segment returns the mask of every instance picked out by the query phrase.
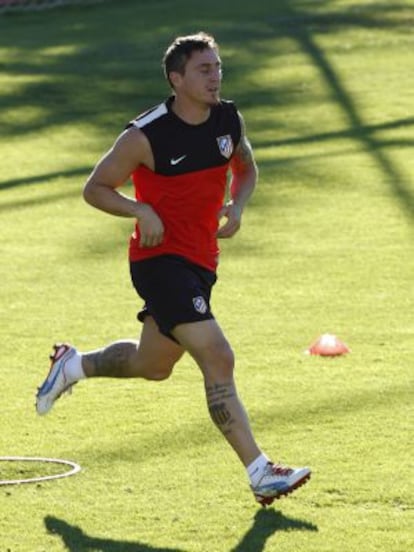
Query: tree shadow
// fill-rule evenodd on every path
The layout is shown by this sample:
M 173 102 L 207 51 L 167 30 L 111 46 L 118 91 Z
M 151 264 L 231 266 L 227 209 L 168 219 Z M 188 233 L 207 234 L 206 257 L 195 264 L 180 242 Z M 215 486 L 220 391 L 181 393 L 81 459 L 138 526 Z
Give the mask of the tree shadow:
M 252 144 L 256 147 L 292 146 L 318 142 L 330 143 L 334 139 L 348 138 L 372 158 L 402 210 L 411 222 L 414 218 L 414 197 L 408 177 L 393 157 L 388 148 L 412 147 L 414 142 L 411 138 L 391 139 L 378 136 L 378 132 L 412 126 L 414 121 L 412 116 L 373 125 L 368 124 L 353 98 L 352 92 L 347 88 L 338 70 L 329 58 L 325 49 L 318 44 L 318 36 L 337 33 L 352 29 L 392 31 L 407 35 L 412 27 L 412 16 L 404 3 L 356 6 L 339 9 L 331 8 L 329 0 L 320 2 L 317 10 L 310 9 L 308 3 L 302 0 L 278 0 L 275 4 L 275 9 L 270 11 L 256 36 L 249 34 L 247 43 L 252 55 L 245 54 L 236 58 L 229 72 L 236 84 L 238 102 L 243 109 L 259 104 L 265 107 L 282 108 L 297 103 L 299 108 L 306 103 L 310 105 L 317 100 L 308 94 L 295 94 L 296 82 L 292 81 L 291 85 L 281 88 L 277 82 L 270 88 L 261 87 L 257 91 L 257 80 L 250 81 L 251 72 L 246 70 L 246 65 L 254 67 L 258 59 L 267 59 L 284 54 L 283 47 L 278 54 L 274 43 L 288 39 L 296 43 L 319 73 L 320 77 L 332 99 L 340 108 L 347 123 L 345 129 L 331 132 L 323 132 L 283 139 L 261 139 L 259 135 L 265 131 L 271 132 L 274 122 L 273 117 L 260 119 L 258 131 L 259 139 Z M 240 51 L 240 33 L 238 27 L 232 30 L 228 28 L 225 37 L 227 44 Z M 270 160 L 266 162 L 261 161 L 259 165 L 272 164 Z M 293 130 L 286 128 L 286 133 Z
M 317 43 L 309 26 L 309 15 L 301 12 L 294 7 L 293 3 L 286 0 L 280 0 L 279 4 L 283 7 L 287 17 L 296 24 L 280 26 L 280 21 L 274 21 L 273 26 L 278 33 L 283 33 L 296 41 L 304 52 L 318 69 L 329 90 L 347 118 L 349 126 L 349 135 L 359 142 L 360 146 L 372 157 L 383 174 L 394 195 L 399 202 L 404 212 L 414 219 L 414 195 L 410 190 L 406 179 L 396 164 L 384 150 L 384 141 L 376 138 L 372 128 L 366 125 L 351 95 L 347 90 L 339 75 L 321 47 Z M 405 119 L 402 123 L 407 125 L 413 123 L 413 117 Z M 380 24 L 378 20 L 374 18 L 372 22 L 376 27 Z M 313 136 L 314 141 L 322 138 Z M 338 18 L 336 23 L 342 19 Z
M 410 126 L 414 126 L 414 117 L 412 116 L 382 123 L 374 124 L 364 124 L 357 127 L 353 127 L 335 131 L 317 133 L 270 141 L 269 140 L 255 141 L 255 144 L 260 147 L 290 145 L 296 145 L 335 140 L 339 140 L 345 138 L 358 139 L 361 134 L 370 135 L 382 131 L 402 128 Z M 412 147 L 414 144 L 414 138 L 410 139 L 389 139 L 376 139 L 377 144 L 381 146 L 401 146 Z
M 62 171 L 58 171 L 34 175 L 30 177 L 16 178 L 4 181 L 0 181 L 0 191 L 13 188 L 21 185 L 36 184 L 40 184 L 45 183 L 59 177 L 63 177 L 68 178 L 75 176 L 87 176 L 92 170 L 92 166 L 84 166 L 76 168 Z
M 260 552 L 264 550 L 267 540 L 275 533 L 283 531 L 311 531 L 318 532 L 318 527 L 312 523 L 283 515 L 281 512 L 273 509 L 261 509 L 256 513 L 252 527 L 247 532 L 237 546 L 229 552 Z
M 236 52 L 228 69 L 229 81 L 237 92 L 237 100 L 242 109 L 251 106 L 278 108 L 317 101 L 309 94 L 292 95 L 291 84 L 277 83 L 269 87 L 258 87 L 255 76 L 260 58 L 265 60 L 286 54 L 285 48 L 275 49 L 275 40 L 291 39 L 297 44 L 318 70 L 326 86 L 346 117 L 348 124 L 346 130 L 269 141 L 267 145 L 301 145 L 305 143 L 348 137 L 365 150 L 375 162 L 405 213 L 414 219 L 414 198 L 404 174 L 387 150 L 390 146 L 410 147 L 413 140 L 389 140 L 377 137 L 377 132 L 412 124 L 412 117 L 375 126 L 367 124 L 326 53 L 317 43 L 317 35 L 333 33 L 351 29 L 377 29 L 409 32 L 412 22 L 408 8 L 403 2 L 337 9 L 327 0 L 321 0 L 316 11 L 304 0 L 280 0 L 252 5 L 245 3 L 236 24 L 230 22 L 235 2 L 224 3 L 219 0 L 213 0 L 208 5 L 192 7 L 190 2 L 183 2 L 170 12 L 159 9 L 167 3 L 160 1 L 137 6 L 135 2 L 124 1 L 122 7 L 114 9 L 110 3 L 100 6 L 99 17 L 82 10 L 82 21 L 77 10 L 65 10 L 65 16 L 55 13 L 49 15 L 48 33 L 44 32 L 44 17 L 25 18 L 25 25 L 8 29 L 4 21 L 0 21 L 0 30 L 3 45 L 12 46 L 13 52 L 2 65 L 9 75 L 17 77 L 11 90 L 1 94 L 4 117 L 0 118 L 2 133 L 12 136 L 82 121 L 112 133 L 121 130 L 122 123 L 139 111 L 160 100 L 163 88 L 159 60 L 166 44 L 174 35 L 200 25 L 216 34 L 223 47 Z M 124 20 L 135 20 L 136 35 L 125 37 Z M 261 130 L 275 126 L 275 120 L 260 121 Z M 0 190 L 19 185 L 7 182 L 0 186 Z M 23 113 L 13 118 L 5 115 L 10 111 Z M 133 67 L 139 67 L 139 78 L 134 74 Z M 149 29 L 146 23 L 150 19 L 153 23 Z M 96 78 L 90 79 L 92 67 Z M 136 18 L 138 8 L 141 17 Z M 29 107 L 29 116 L 24 115 Z
M 13 195 L 13 199 L 1 201 L 0 206 L 0 213 L 23 208 L 32 207 L 54 203 L 60 200 L 75 197 L 81 197 L 81 189 L 78 185 L 74 188 L 73 186 L 59 186 L 59 191 L 49 192 L 41 196 L 30 197 L 26 194 L 22 195 Z M 39 174 L 28 177 L 11 179 L 1 182 L 0 180 L 0 191 L 11 189 L 21 186 L 45 184 L 58 178 L 70 178 L 78 176 L 86 178 L 93 168 L 87 166 L 72 169 Z
M 185 552 L 176 548 L 153 547 L 153 546 L 138 542 L 130 542 L 90 536 L 77 526 L 71 525 L 65 521 L 52 516 L 46 516 L 44 522 L 49 533 L 60 536 L 67 550 L 71 552 L 165 552 Z
M 73 189 L 55 193 L 49 193 L 45 196 L 34 198 L 26 198 L 7 201 L 2 201 L 0 204 L 0 213 L 4 212 L 9 213 L 13 210 L 35 207 L 35 206 L 53 204 L 59 201 L 76 197 L 80 197 L 81 193 L 80 189 Z

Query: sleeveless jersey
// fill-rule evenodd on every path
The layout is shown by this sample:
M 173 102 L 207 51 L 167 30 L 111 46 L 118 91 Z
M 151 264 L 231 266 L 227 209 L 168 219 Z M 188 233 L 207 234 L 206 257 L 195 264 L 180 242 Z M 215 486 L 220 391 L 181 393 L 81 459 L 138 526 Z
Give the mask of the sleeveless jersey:
M 131 175 L 135 189 L 135 196 L 138 201 L 150 204 L 161 219 L 164 225 L 164 237 L 162 243 L 155 247 L 143 248 L 139 246 L 140 236 L 138 223 L 130 240 L 129 257 L 132 262 L 164 254 L 173 254 L 182 256 L 192 262 L 214 271 L 217 266 L 219 250 L 216 235 L 218 227 L 218 213 L 222 206 L 225 197 L 229 164 L 234 151 L 240 141 L 241 133 L 240 120 L 234 103 L 223 100 L 211 108 L 209 119 L 200 125 L 190 125 L 175 115 L 171 108 L 173 97 L 139 116 L 126 127 L 138 127 L 149 140 L 154 160 L 154 171 L 143 165 L 139 166 Z

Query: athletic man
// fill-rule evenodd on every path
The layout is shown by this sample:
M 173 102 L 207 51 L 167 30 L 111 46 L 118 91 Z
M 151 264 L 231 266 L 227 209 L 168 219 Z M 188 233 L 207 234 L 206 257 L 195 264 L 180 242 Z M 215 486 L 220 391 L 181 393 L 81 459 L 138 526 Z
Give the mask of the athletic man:
M 165 75 L 174 93 L 169 99 L 139 116 L 129 124 L 110 150 L 96 165 L 85 186 L 84 198 L 91 205 L 110 214 L 136 219 L 135 231 L 131 238 L 129 252 L 131 276 L 134 286 L 146 304 L 137 316 L 143 324 L 140 340 L 115 342 L 97 351 L 81 354 L 70 344 L 56 345 L 49 374 L 37 393 L 37 412 L 42 415 L 48 412 L 57 398 L 79 380 L 88 377 L 139 377 L 151 380 L 162 380 L 168 377 L 185 350 L 192 356 L 203 374 L 208 408 L 213 421 L 233 448 L 246 468 L 253 493 L 260 504 L 265 505 L 299 487 L 311 477 L 309 468 L 288 468 L 271 462 L 259 448 L 252 434 L 247 416 L 237 393 L 233 376 L 234 364 L 233 352 L 210 308 L 210 293 L 215 282 L 218 257 L 217 238 L 230 238 L 239 230 L 243 210 L 256 184 L 257 172 L 250 144 L 245 134 L 243 120 L 232 102 L 219 100 L 222 73 L 218 47 L 213 37 L 204 33 L 176 38 L 166 52 L 163 60 Z M 123 195 L 118 188 L 132 176 L 135 188 L 135 200 Z M 232 178 L 227 187 L 227 172 Z M 229 201 L 224 201 L 228 187 Z

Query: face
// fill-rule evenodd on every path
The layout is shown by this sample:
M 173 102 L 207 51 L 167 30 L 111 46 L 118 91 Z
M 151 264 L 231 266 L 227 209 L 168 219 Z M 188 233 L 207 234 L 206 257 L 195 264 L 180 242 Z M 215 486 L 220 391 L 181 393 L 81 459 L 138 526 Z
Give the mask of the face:
M 176 94 L 185 96 L 194 102 L 209 106 L 217 104 L 220 97 L 220 88 L 222 76 L 221 64 L 221 60 L 217 52 L 209 47 L 201 51 L 194 51 L 186 64 L 184 75 L 174 72 L 170 74 Z

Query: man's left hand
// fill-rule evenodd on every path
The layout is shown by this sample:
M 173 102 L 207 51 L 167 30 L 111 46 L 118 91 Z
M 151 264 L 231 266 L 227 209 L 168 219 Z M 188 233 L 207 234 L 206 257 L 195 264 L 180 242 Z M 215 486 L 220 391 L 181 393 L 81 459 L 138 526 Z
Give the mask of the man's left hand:
M 241 207 L 232 201 L 229 201 L 223 206 L 219 212 L 218 217 L 219 221 L 223 218 L 227 219 L 223 225 L 219 227 L 217 234 L 217 238 L 229 238 L 233 236 L 239 229 L 241 225 L 241 219 L 242 211 Z

